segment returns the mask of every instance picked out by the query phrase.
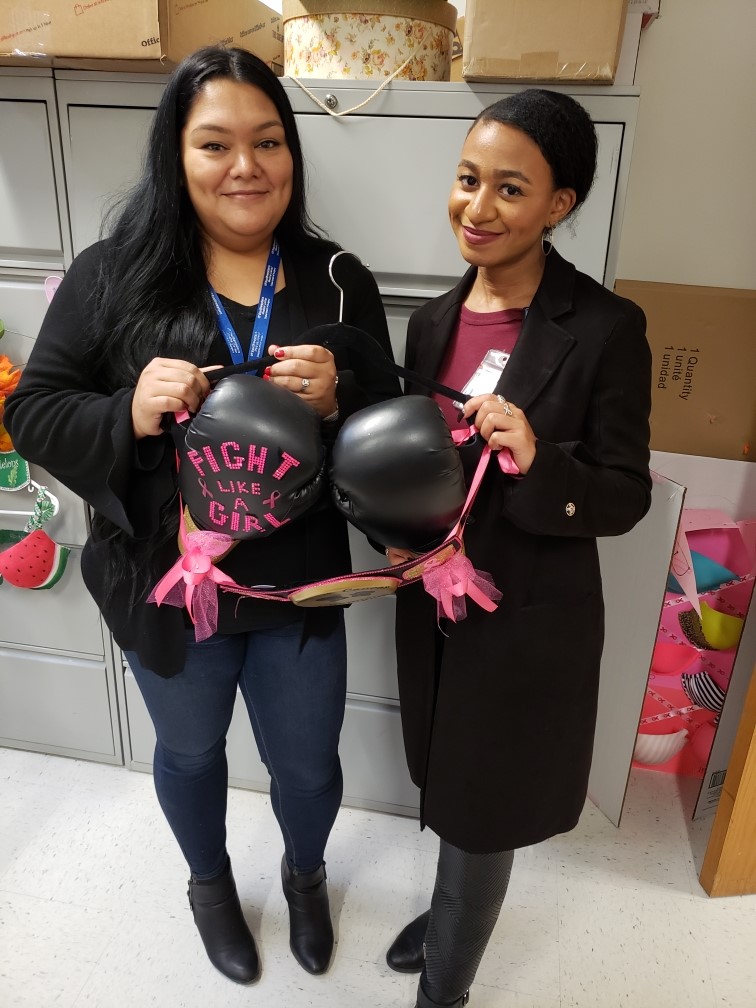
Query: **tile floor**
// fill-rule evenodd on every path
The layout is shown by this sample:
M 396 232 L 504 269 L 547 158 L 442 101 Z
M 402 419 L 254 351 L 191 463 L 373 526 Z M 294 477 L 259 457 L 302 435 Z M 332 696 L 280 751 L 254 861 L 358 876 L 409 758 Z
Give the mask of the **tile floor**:
M 229 1008 L 260 1005 L 266 1008 L 412 1008 L 416 979 L 392 974 L 382 958 L 396 928 L 425 908 L 435 872 L 434 837 L 410 819 L 352 809 L 342 810 L 329 846 L 328 863 L 338 948 L 328 976 L 309 977 L 289 954 L 286 915 L 278 875 L 281 846 L 267 796 L 237 789 L 230 793 L 229 842 L 243 905 L 261 949 L 263 976 L 255 986 L 243 989 L 223 979 L 206 961 L 185 900 L 186 873 L 157 807 L 149 776 L 119 768 L 0 748 L 0 1008 Z M 622 826 L 618 831 L 589 803 L 575 832 L 518 853 L 509 895 L 473 990 L 470 1008 L 754 1008 L 756 1004 L 756 896 L 710 900 L 696 880 L 712 820 L 690 821 L 695 783 L 652 773 L 633 774 Z

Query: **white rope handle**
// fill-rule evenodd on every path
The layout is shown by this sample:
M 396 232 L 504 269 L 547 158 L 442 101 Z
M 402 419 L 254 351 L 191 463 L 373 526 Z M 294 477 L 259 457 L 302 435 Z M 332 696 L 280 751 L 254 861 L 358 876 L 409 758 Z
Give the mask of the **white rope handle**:
M 333 117 L 342 117 L 357 111 L 364 107 L 371 101 L 399 74 L 409 65 L 416 56 L 418 50 L 424 41 L 428 30 L 426 26 L 417 45 L 409 57 L 384 80 L 375 91 L 370 94 L 364 101 L 344 111 L 336 112 L 331 109 L 323 102 L 299 79 L 295 77 L 290 77 L 321 109 Z

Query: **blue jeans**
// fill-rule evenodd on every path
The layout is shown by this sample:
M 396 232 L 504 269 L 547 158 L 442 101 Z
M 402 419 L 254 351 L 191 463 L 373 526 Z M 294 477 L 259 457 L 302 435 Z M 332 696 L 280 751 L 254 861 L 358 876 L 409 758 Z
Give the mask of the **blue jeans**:
M 209 879 L 222 871 L 226 862 L 226 818 L 228 775 L 225 747 L 238 685 L 245 701 L 260 755 L 271 776 L 271 803 L 283 835 L 285 852 L 290 865 L 306 873 L 323 862 L 325 846 L 342 798 L 342 776 L 338 747 L 345 706 L 346 678 L 346 648 L 343 613 L 335 631 L 324 637 L 308 636 L 303 644 L 301 623 L 232 635 L 216 635 L 198 644 L 189 632 L 185 666 L 177 676 L 165 679 L 142 667 L 134 651 L 125 654 L 148 708 L 157 736 L 153 767 L 156 792 L 162 809 L 194 876 Z

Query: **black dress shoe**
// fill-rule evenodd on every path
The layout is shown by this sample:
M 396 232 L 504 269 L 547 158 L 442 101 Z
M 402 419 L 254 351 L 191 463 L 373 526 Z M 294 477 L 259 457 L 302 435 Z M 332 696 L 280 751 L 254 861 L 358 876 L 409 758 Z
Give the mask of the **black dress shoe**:
M 430 916 L 430 909 L 415 919 L 402 930 L 391 945 L 386 956 L 387 965 L 394 971 L 404 973 L 418 973 L 423 970 L 425 957 L 424 942 Z
M 315 975 L 325 973 L 331 962 L 334 944 L 334 935 L 330 916 L 325 867 L 324 863 L 315 871 L 303 874 L 289 868 L 285 855 L 282 860 L 282 881 L 283 891 L 289 907 L 290 927 L 290 948 L 296 960 L 308 972 Z
M 189 881 L 188 896 L 194 919 L 210 961 L 226 977 L 238 983 L 249 984 L 258 978 L 260 971 L 258 956 L 254 940 L 243 915 L 229 861 L 220 875 L 208 880 L 198 880 L 192 875 Z

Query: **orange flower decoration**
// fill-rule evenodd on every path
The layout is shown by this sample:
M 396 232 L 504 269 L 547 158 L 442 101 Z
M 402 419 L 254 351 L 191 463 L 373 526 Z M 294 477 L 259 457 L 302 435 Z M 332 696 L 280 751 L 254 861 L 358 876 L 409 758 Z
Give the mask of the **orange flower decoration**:
M 9 436 L 3 424 L 4 406 L 6 398 L 16 389 L 22 373 L 21 368 L 12 364 L 9 358 L 5 355 L 0 355 L 0 452 L 12 451 L 12 444 Z

